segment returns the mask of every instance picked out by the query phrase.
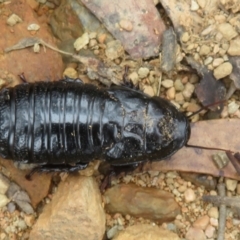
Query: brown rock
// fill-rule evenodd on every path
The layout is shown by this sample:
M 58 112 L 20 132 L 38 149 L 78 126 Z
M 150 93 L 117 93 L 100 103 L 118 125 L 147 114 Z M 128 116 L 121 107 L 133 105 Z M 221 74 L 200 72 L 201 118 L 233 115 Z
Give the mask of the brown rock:
M 104 195 L 106 202 L 106 208 L 109 212 L 114 213 L 119 213 L 132 215 L 138 217 L 142 217 L 159 221 L 161 222 L 164 221 L 172 220 L 179 214 L 180 210 L 178 205 L 175 201 L 173 195 L 167 192 L 158 189 L 152 188 L 145 188 L 139 187 L 133 184 L 119 184 L 107 190 Z
M 102 239 L 105 231 L 105 215 L 102 204 L 101 197 L 98 186 L 93 178 L 80 176 L 77 174 L 75 175 L 70 175 L 65 181 L 60 183 L 59 187 L 51 202 L 47 205 L 45 207 L 37 222 L 33 227 L 33 229 L 30 234 L 30 240 L 39 239 L 37 240 L 60 239 L 83 240 L 87 239 L 89 240 Z
M 210 220 L 209 217 L 210 216 L 205 215 L 200 217 L 193 223 L 193 227 L 198 228 L 204 230 L 205 230 L 208 225 Z
M 78 5 L 77 1 L 75 4 L 76 8 L 72 8 L 68 0 L 62 0 L 60 5 L 58 8 L 54 10 L 52 16 L 51 14 L 50 22 L 51 28 L 54 35 L 63 42 L 64 41 L 66 41 L 70 39 L 75 39 L 79 37 L 83 34 L 84 31 L 76 12 L 77 12 Z M 79 12 L 83 13 L 82 11 Z M 61 21 L 58 20 L 61 19 Z
M 185 238 L 188 240 L 206 240 L 206 237 L 203 231 L 204 230 L 198 229 L 200 228 L 196 228 L 190 227 L 192 228 L 189 228 L 186 234 Z
M 22 0 L 20 5 L 19 0 L 14 0 L 5 5 L 3 5 L 1 10 L 3 14 L 1 15 L 0 22 L 1 36 L 6 36 L 0 38 L 0 55 L 1 53 L 0 64 L 1 68 L 16 76 L 24 72 L 27 80 L 30 82 L 33 82 L 41 80 L 56 80 L 61 78 L 63 66 L 61 56 L 60 54 L 49 49 L 45 51 L 41 48 L 40 53 L 34 53 L 31 48 L 27 48 L 6 53 L 3 52 L 3 50 L 14 45 L 19 42 L 22 38 L 32 37 L 31 32 L 27 30 L 27 26 L 31 23 L 39 24 L 40 28 L 35 37 L 40 38 L 52 45 L 56 47 L 54 38 L 50 34 L 49 28 L 47 23 L 40 23 L 36 17 L 34 12 L 28 4 L 23 0 Z M 23 21 L 17 24 L 12 27 L 6 24 L 7 17 L 13 13 L 20 16 Z
M 123 231 L 119 232 L 119 233 L 115 238 L 114 236 L 113 240 L 145 240 L 149 239 L 154 240 L 169 239 L 174 240 L 178 240 L 180 239 L 177 234 L 174 233 L 168 230 L 157 227 L 159 226 L 154 226 L 146 224 L 141 224 L 137 225 L 131 226 L 126 229 Z

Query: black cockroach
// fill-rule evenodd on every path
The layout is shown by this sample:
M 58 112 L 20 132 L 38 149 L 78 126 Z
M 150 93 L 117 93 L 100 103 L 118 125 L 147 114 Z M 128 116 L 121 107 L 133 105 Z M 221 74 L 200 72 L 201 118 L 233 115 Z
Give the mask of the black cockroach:
M 74 80 L 69 78 L 56 82 L 23 83 L 12 88 L 5 88 L 0 91 L 0 156 L 12 160 L 25 163 L 34 163 L 40 165 L 33 171 L 74 171 L 86 168 L 89 162 L 95 159 L 104 159 L 112 166 L 129 166 L 149 160 L 158 161 L 169 157 L 181 148 L 186 145 L 190 136 L 190 126 L 188 118 L 183 113 L 178 111 L 169 101 L 159 97 L 150 97 L 139 91 L 122 86 L 116 86 L 105 89 L 98 89 L 95 85 L 85 84 L 80 80 Z

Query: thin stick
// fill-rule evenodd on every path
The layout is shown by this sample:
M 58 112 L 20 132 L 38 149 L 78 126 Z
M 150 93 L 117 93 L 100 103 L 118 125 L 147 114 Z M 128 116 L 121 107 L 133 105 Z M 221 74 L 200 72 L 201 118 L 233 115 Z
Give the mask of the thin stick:
M 225 204 L 221 204 L 219 210 L 219 222 L 218 233 L 217 240 L 224 240 L 224 236 L 226 223 L 226 206 Z M 225 197 L 226 193 L 225 186 L 225 184 L 221 183 L 222 184 L 218 184 L 218 193 L 220 197 Z
M 234 167 L 238 174 L 240 175 L 240 168 L 239 163 L 235 157 L 234 157 L 230 151 L 226 151 L 226 154 L 229 159 Z
M 214 205 L 219 206 L 222 204 L 226 205 L 228 207 L 234 208 L 238 208 L 240 211 L 240 196 L 233 197 L 229 197 L 225 196 L 224 197 L 216 196 L 205 195 L 202 197 L 203 201 L 214 204 Z
M 73 56 L 74 58 L 74 54 L 64 51 L 61 50 L 52 46 L 41 39 L 39 39 L 39 43 L 43 45 L 44 46 L 46 46 L 51 49 L 58 52 L 66 55 Z

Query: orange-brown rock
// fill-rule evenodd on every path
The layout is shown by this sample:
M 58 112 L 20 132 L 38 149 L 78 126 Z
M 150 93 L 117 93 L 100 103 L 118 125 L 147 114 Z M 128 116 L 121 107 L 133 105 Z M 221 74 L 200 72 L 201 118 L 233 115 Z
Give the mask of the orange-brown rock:
M 37 222 L 34 226 L 29 239 L 32 240 L 38 239 L 39 240 L 62 239 L 81 240 L 89 240 L 102 239 L 105 231 L 105 216 L 100 193 L 97 183 L 92 177 L 87 177 L 71 174 L 65 181 L 60 183 L 57 191 L 54 195 L 51 202 L 47 205 L 45 207 Z
M 160 222 L 172 220 L 181 212 L 178 205 L 175 201 L 173 195 L 165 191 L 159 189 L 153 188 L 145 188 L 139 187 L 133 184 L 119 184 L 107 190 L 104 195 L 106 203 L 106 210 L 112 213 L 121 213 L 125 215 L 128 214 L 138 217 L 141 217 L 155 220 Z
M 159 226 L 154 226 L 146 224 L 139 224 L 137 225 L 131 226 L 122 231 L 117 234 L 118 235 L 112 239 L 115 240 L 149 240 L 163 240 L 165 239 L 178 240 L 180 239 L 177 234 L 174 233 L 168 230 L 157 227 Z

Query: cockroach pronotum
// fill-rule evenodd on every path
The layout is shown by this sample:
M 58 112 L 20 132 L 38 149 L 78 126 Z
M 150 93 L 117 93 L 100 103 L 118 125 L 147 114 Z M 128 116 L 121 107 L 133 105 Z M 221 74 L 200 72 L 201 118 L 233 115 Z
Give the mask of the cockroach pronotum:
M 0 156 L 9 159 L 20 162 L 39 164 L 34 170 L 44 172 L 53 171 L 74 171 L 86 168 L 89 162 L 95 159 L 104 159 L 112 166 L 129 166 L 150 160 L 157 161 L 167 158 L 186 145 L 190 136 L 190 126 L 188 118 L 167 100 L 159 97 L 151 97 L 137 90 L 122 86 L 114 86 L 107 89 L 100 89 L 93 85 L 84 83 L 80 80 L 67 79 L 56 82 L 23 83 L 12 88 L 5 88 L 0 91 Z

